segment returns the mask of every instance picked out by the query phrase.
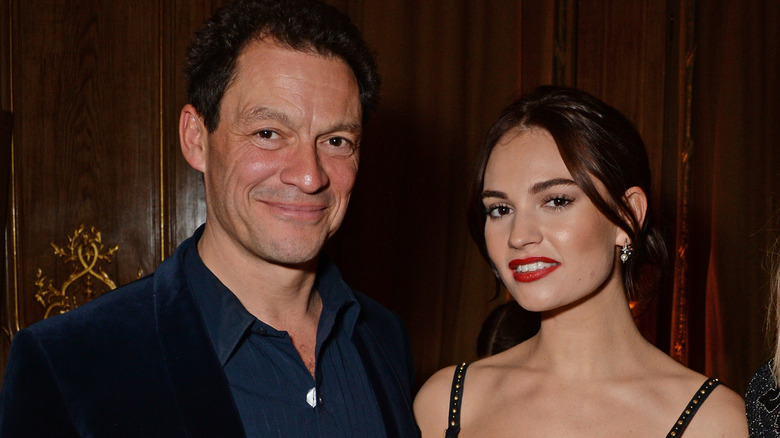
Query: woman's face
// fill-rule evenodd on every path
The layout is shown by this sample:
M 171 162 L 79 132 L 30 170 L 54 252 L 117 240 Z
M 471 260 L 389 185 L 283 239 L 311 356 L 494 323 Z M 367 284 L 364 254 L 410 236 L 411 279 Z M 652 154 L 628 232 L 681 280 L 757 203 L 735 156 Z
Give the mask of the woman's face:
M 491 153 L 486 167 L 482 197 L 487 216 L 485 226 L 485 238 L 489 255 L 505 285 L 516 300 L 525 308 L 532 311 L 548 311 L 576 302 L 606 288 L 619 288 L 622 294 L 623 286 L 616 249 L 627 239 L 626 233 L 606 218 L 576 184 L 561 157 L 552 136 L 542 128 L 523 131 L 511 131 L 502 137 Z

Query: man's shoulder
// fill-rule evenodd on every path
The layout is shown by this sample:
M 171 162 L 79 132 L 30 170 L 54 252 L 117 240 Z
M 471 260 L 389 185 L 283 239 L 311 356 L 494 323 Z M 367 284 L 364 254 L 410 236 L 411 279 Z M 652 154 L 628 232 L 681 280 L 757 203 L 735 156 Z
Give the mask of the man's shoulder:
M 381 327 L 397 327 L 400 329 L 405 330 L 401 317 L 394 311 L 384 306 L 374 299 L 358 291 L 353 290 L 354 297 L 360 305 L 361 311 L 361 318 L 372 326 Z
M 398 314 L 384 306 L 374 299 L 355 289 L 345 282 L 340 271 L 334 262 L 324 254 L 320 261 L 320 265 L 318 269 L 318 279 L 320 282 L 320 294 L 333 294 L 336 290 L 340 294 L 344 294 L 345 299 L 354 298 L 358 303 L 360 307 L 360 315 L 359 320 L 368 323 L 372 326 L 381 326 L 388 323 L 392 326 L 403 325 Z
M 409 337 L 405 324 L 402 319 L 397 313 L 364 294 L 357 291 L 353 291 L 356 299 L 360 305 L 361 309 L 356 330 L 363 332 L 370 332 L 370 337 L 374 339 L 386 348 L 393 350 L 394 354 L 406 355 L 409 348 Z
M 361 307 L 362 311 L 372 314 L 382 315 L 388 317 L 392 316 L 397 317 L 397 314 L 374 299 L 359 291 L 352 289 L 351 291 Z
M 51 317 L 34 323 L 25 330 L 29 333 L 41 339 L 54 338 L 61 339 L 86 336 L 90 334 L 100 335 L 104 330 L 130 323 L 139 323 L 143 315 L 150 315 L 153 304 L 153 274 L 112 290 L 79 307 L 62 314 Z
M 391 375 L 396 377 L 396 381 L 405 392 L 409 408 L 411 409 L 410 393 L 414 380 L 414 372 L 411 349 L 408 333 L 401 317 L 395 312 L 385 307 L 375 300 L 357 291 L 353 291 L 361 309 L 354 336 L 361 354 L 367 356 L 374 370 L 379 370 L 379 374 L 392 381 Z M 376 380 L 382 381 L 383 377 Z M 367 369 L 372 367 L 368 364 Z
M 181 262 L 178 249 L 175 254 L 162 262 L 153 273 L 112 290 L 79 307 L 62 314 L 37 322 L 26 329 L 33 334 L 44 336 L 59 333 L 93 333 L 100 335 L 101 330 L 132 328 L 147 323 L 154 314 L 154 300 L 155 294 L 168 289 L 180 289 L 184 287 L 181 283 Z

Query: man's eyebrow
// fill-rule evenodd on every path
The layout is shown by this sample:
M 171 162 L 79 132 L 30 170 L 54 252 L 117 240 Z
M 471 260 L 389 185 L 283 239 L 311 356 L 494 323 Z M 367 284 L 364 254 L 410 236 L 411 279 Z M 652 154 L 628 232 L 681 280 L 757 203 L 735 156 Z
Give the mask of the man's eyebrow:
M 335 125 L 329 128 L 328 131 L 334 132 L 339 131 L 344 131 L 352 133 L 358 134 L 362 132 L 362 124 L 358 122 L 353 123 L 343 123 Z
M 294 126 L 293 121 L 285 113 L 266 107 L 257 107 L 248 112 L 242 119 L 246 122 L 250 122 L 256 120 L 273 120 L 278 121 L 287 126 Z M 359 122 L 354 122 L 352 123 L 346 122 L 337 124 L 328 128 L 327 131 L 331 132 L 342 131 L 346 131 L 352 133 L 358 133 L 362 132 L 362 124 Z
M 245 114 L 242 118 L 245 122 L 250 122 L 256 120 L 275 120 L 289 126 L 293 123 L 290 118 L 285 113 L 266 107 L 256 107 Z
M 533 194 L 537 194 L 552 187 L 564 185 L 565 186 L 579 186 L 576 182 L 570 179 L 562 178 L 556 178 L 544 181 L 536 183 L 529 189 L 529 193 Z

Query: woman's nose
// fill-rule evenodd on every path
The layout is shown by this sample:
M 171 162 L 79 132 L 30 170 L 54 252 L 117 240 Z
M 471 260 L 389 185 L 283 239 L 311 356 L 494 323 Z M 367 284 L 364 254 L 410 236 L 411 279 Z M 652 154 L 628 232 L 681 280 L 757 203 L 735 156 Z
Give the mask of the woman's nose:
M 512 229 L 509 236 L 508 243 L 510 247 L 517 248 L 522 248 L 528 245 L 540 243 L 542 239 L 542 234 L 538 223 L 538 219 L 532 214 L 516 214 L 514 218 Z

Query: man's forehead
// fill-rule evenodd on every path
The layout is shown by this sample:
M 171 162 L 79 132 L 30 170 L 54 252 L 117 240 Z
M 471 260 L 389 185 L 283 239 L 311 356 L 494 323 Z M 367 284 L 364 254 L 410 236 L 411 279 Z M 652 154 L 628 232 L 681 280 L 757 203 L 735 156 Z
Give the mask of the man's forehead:
M 250 45 L 238 59 L 234 76 L 225 91 L 220 104 L 220 113 L 242 124 L 250 124 L 259 120 L 275 120 L 290 126 L 294 126 L 301 116 L 316 114 L 320 117 L 327 115 L 328 123 L 342 125 L 351 132 L 360 132 L 362 123 L 362 108 L 357 81 L 351 69 L 340 58 L 326 57 L 289 48 L 273 41 L 257 40 Z
M 321 55 L 315 52 L 298 50 L 277 43 L 273 40 L 257 40 L 247 46 L 237 58 L 233 74 L 226 88 L 225 93 L 238 83 L 243 83 L 245 78 L 249 78 L 254 82 L 262 79 L 279 83 L 286 77 L 298 77 L 310 79 L 314 83 L 321 82 L 322 78 L 330 79 L 330 85 L 357 89 L 359 99 L 359 85 L 353 70 L 344 60 L 339 57 Z M 317 74 L 311 75 L 312 71 Z
M 252 38 L 243 46 L 236 57 L 237 66 L 241 64 L 241 60 L 246 58 L 247 53 L 259 50 L 272 51 L 282 54 L 294 55 L 299 54 L 343 64 L 349 69 L 354 78 L 355 72 L 345 59 L 331 52 L 325 52 L 316 48 L 315 46 L 309 44 L 299 47 L 294 47 L 289 44 L 284 42 L 269 35 L 267 36 Z

